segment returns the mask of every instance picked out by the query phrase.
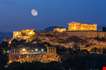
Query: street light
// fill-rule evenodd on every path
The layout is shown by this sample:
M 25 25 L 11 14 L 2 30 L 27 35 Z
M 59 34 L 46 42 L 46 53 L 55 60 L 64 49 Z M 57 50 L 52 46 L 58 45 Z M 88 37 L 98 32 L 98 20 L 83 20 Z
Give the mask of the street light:
M 24 48 L 22 48 L 22 51 L 26 51 L 26 49 Z
M 42 53 L 44 50 L 45 49 L 41 49 Z
M 37 47 L 35 50 L 36 51 L 38 51 Z
M 22 48 L 20 51 L 21 54 L 27 54 L 28 52 L 26 48 Z

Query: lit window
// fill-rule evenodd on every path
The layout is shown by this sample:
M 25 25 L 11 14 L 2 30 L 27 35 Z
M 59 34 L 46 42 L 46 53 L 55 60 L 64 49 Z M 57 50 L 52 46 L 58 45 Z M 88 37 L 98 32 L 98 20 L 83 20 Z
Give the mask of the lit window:
M 35 50 L 30 50 L 33 52 Z

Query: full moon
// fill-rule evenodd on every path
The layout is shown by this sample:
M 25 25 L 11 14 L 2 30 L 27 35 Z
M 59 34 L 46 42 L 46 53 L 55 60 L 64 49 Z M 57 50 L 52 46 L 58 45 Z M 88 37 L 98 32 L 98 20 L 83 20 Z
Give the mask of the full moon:
M 32 16 L 37 16 L 38 15 L 38 11 L 36 9 L 32 9 L 31 12 Z

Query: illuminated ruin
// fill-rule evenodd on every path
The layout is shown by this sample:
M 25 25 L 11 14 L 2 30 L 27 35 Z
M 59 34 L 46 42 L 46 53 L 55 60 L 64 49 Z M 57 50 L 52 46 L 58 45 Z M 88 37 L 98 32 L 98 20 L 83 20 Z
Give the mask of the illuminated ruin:
M 13 39 L 22 40 L 24 40 L 28 42 L 32 41 L 36 36 L 36 34 L 34 30 L 32 29 L 25 29 L 27 30 L 15 31 L 13 33 Z
M 72 22 L 68 24 L 68 31 L 97 31 L 97 25 L 95 24 L 85 24 L 77 22 Z

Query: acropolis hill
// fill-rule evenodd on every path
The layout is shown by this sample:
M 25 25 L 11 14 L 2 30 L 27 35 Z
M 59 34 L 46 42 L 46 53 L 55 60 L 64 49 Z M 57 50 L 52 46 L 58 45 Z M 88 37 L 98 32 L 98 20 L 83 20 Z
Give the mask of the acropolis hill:
M 33 62 L 39 61 L 44 63 L 48 63 L 53 61 L 58 62 L 60 62 L 67 58 L 70 54 L 71 53 L 72 55 L 77 54 L 92 54 L 90 53 L 102 54 L 106 53 L 105 51 L 106 49 L 106 32 L 98 31 L 97 29 L 97 25 L 95 24 L 90 24 L 75 22 L 73 22 L 68 24 L 67 28 L 57 27 L 52 30 L 53 31 L 47 32 L 39 32 L 34 29 L 25 29 L 13 32 L 13 37 L 8 41 L 10 42 L 6 41 L 9 43 L 9 55 L 8 59 L 9 59 L 8 63 L 19 62 L 23 63 L 26 62 Z M 66 51 L 63 51 L 64 50 Z
M 64 48 L 65 49 L 71 49 L 75 51 L 75 48 L 76 49 L 80 49 L 80 52 L 88 54 L 89 53 L 95 52 L 97 54 L 102 54 L 104 53 L 104 49 L 106 49 L 106 32 L 98 31 L 97 30 L 97 25 L 95 24 L 84 24 L 76 22 L 71 22 L 73 23 L 69 23 L 67 28 L 54 28 L 53 31 L 49 32 L 42 32 L 38 33 L 38 32 L 32 29 L 29 29 L 17 31 L 13 32 L 13 36 L 12 40 L 16 39 L 16 40 L 20 41 L 23 40 L 27 42 L 28 43 L 33 43 L 38 42 L 43 44 L 47 46 L 46 48 L 49 47 L 54 47 L 55 50 L 52 51 L 53 55 L 57 55 L 57 52 L 61 52 L 60 53 L 62 52 L 58 49 Z M 54 60 L 55 58 L 54 59 L 52 58 L 49 59 L 53 59 L 53 61 L 60 61 L 60 58 L 59 58 L 56 60 Z M 65 54 L 61 54 L 60 56 L 64 55 Z M 49 60 L 46 57 L 47 61 Z M 37 59 L 33 60 L 36 61 L 36 60 Z M 56 53 L 54 53 L 55 51 Z M 65 53 L 64 51 L 63 53 Z M 47 52 L 46 54 L 48 54 Z M 45 62 L 44 60 L 43 62 Z M 77 51 L 79 50 L 76 50 Z

